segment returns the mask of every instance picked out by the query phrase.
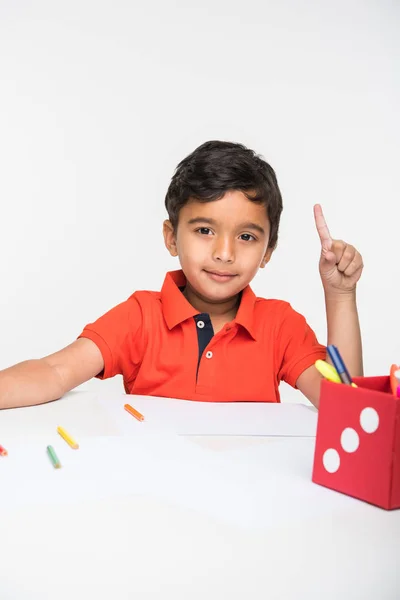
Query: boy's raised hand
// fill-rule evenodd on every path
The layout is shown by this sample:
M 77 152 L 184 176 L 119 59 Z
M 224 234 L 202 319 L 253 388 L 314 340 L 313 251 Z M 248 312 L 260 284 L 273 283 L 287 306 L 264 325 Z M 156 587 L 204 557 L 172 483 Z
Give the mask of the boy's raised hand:
M 353 292 L 361 275 L 363 267 L 363 262 L 362 257 L 355 247 L 340 240 L 332 240 L 320 204 L 314 205 L 314 214 L 316 226 L 321 243 L 321 254 L 319 264 L 319 270 L 325 292 Z

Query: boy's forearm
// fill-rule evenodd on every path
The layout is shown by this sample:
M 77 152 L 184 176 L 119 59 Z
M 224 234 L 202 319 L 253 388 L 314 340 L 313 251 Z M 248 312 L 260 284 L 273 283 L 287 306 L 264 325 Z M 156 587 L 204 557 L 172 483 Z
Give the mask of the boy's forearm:
M 25 361 L 4 370 L 0 371 L 0 409 L 34 405 L 39 404 L 60 398 L 63 394 L 62 383 L 57 371 L 42 359 Z
M 325 294 L 325 299 L 327 319 L 327 333 L 328 343 L 337 346 L 351 376 L 363 376 L 363 368 L 362 345 L 361 334 L 356 299 L 356 291 L 348 294 Z

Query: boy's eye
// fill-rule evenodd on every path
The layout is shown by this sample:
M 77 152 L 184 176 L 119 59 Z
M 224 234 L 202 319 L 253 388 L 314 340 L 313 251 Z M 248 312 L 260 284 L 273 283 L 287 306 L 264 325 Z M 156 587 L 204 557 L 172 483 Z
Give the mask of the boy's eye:
M 197 229 L 198 232 L 204 235 L 210 235 L 211 231 L 209 228 L 205 227 L 200 227 L 202 228 Z
M 255 240 L 255 237 L 253 235 L 246 233 L 245 234 L 241 234 L 241 239 L 245 240 L 243 241 L 248 241 Z

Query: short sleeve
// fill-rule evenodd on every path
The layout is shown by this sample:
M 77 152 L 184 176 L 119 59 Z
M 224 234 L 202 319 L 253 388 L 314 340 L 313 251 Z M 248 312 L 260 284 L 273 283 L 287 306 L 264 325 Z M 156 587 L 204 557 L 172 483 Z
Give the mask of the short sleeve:
M 326 347 L 320 344 L 317 339 L 315 334 L 303 316 L 297 312 L 288 304 L 284 314 L 277 341 L 280 363 L 280 367 L 278 373 L 278 379 L 284 381 L 295 388 L 297 379 L 302 372 L 314 364 L 317 359 L 326 359 Z
M 141 307 L 134 295 L 124 302 L 114 307 L 95 321 L 87 325 L 78 337 L 91 339 L 98 347 L 102 354 L 104 362 L 104 370 L 96 376 L 100 379 L 106 379 L 119 374 L 123 375 L 125 380 L 130 381 L 141 362 L 142 356 L 142 333 L 143 317 Z

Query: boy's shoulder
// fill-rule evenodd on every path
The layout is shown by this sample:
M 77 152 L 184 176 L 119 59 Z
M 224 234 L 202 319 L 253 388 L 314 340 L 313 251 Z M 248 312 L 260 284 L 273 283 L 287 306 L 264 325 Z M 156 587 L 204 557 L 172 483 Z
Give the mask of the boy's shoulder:
M 293 307 L 290 302 L 281 299 L 260 297 L 256 296 L 254 304 L 254 319 L 258 321 L 264 320 L 269 322 L 273 321 L 277 324 L 289 320 L 296 318 L 296 316 L 301 316 Z
M 147 309 L 153 309 L 157 307 L 161 309 L 162 305 L 161 291 L 145 290 L 136 290 L 126 299 L 126 303 L 132 303 L 143 311 Z
M 161 293 L 160 291 L 152 290 L 136 290 L 129 296 L 128 300 L 135 299 L 144 302 L 159 301 L 161 297 Z
M 255 306 L 260 310 L 271 310 L 283 312 L 291 309 L 291 304 L 287 301 L 281 299 L 260 297 L 256 296 L 255 301 Z

